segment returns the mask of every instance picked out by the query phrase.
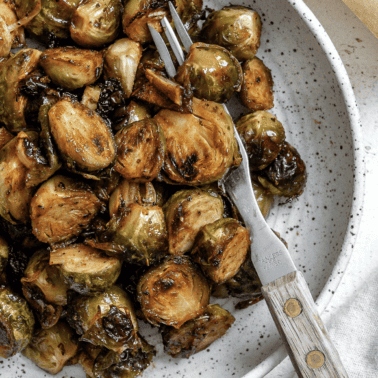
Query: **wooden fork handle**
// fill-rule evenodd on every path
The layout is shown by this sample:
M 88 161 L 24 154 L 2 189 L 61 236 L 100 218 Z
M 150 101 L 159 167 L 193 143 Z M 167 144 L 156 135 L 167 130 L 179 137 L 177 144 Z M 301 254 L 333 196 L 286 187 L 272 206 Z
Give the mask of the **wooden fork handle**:
M 281 335 L 293 364 L 300 378 L 347 378 L 348 376 L 342 364 L 337 351 L 330 339 L 326 329 L 321 320 L 306 282 L 301 272 L 295 271 L 267 285 L 263 286 L 262 291 L 274 320 Z

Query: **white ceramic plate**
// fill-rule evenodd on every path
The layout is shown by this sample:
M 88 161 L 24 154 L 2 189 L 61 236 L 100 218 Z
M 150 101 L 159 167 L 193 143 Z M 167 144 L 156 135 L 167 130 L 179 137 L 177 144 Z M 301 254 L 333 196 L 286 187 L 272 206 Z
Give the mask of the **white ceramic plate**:
M 354 97 L 348 77 L 336 50 L 318 21 L 301 0 L 253 0 L 241 2 L 237 1 L 231 3 L 249 6 L 259 12 L 264 24 L 258 55 L 272 71 L 275 84 L 275 107 L 271 110 L 284 125 L 288 141 L 298 149 L 308 168 L 308 182 L 304 194 L 293 203 L 274 207 L 268 219 L 268 224 L 285 238 L 297 266 L 304 274 L 321 312 L 325 309 L 338 285 L 351 255 L 359 223 L 364 183 L 362 158 L 359 151 L 359 119 Z M 262 377 L 281 361 L 286 354 L 264 301 L 244 310 L 234 310 L 236 299 L 216 301 L 234 314 L 236 321 L 225 337 L 213 343 L 209 349 L 187 359 L 174 359 L 163 353 L 161 338 L 156 330 L 141 322 L 141 333 L 153 344 L 157 346 L 158 353 L 151 367 L 145 371 L 144 377 L 241 377 L 250 371 L 249 378 Z M 20 355 L 0 364 L 0 377 L 30 377 L 40 378 L 49 376 L 24 357 Z M 79 366 L 67 367 L 55 377 L 67 377 L 84 378 L 85 374 Z M 235 119 L 242 112 L 246 112 L 234 98 L 230 107 Z M 227 1 L 205 1 L 205 5 L 216 9 L 231 4 Z

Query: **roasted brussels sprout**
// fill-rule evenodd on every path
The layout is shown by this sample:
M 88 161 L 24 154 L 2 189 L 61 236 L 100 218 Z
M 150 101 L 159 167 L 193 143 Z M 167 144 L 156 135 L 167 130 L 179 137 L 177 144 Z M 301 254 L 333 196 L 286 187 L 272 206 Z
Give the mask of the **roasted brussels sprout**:
M 243 74 L 241 66 L 237 60 L 226 48 L 215 45 L 206 44 L 198 42 L 191 45 L 189 52 L 184 63 L 178 69 L 175 79 L 183 85 L 190 82 L 195 97 L 202 99 L 219 102 L 227 102 L 231 97 L 235 91 L 240 91 L 243 79 Z
M 55 84 L 69 90 L 73 90 L 79 88 L 92 84 L 99 78 L 102 72 L 103 64 L 103 60 L 101 52 L 91 50 L 87 50 L 71 47 L 62 47 L 60 48 L 46 49 L 42 54 L 40 58 L 40 64 L 47 74 Z
M 184 114 L 166 109 L 162 110 L 153 118 L 163 131 L 167 146 L 163 168 L 164 179 L 169 183 L 192 185 L 203 185 L 221 179 L 230 167 L 237 164 L 239 157 L 238 145 L 234 136 L 232 119 L 225 111 L 222 105 L 214 102 L 199 100 L 193 97 L 193 114 Z
M 306 185 L 307 175 L 306 167 L 297 150 L 287 142 L 284 142 L 284 145 L 274 161 L 269 166 L 259 173 L 258 178 L 259 182 L 274 195 L 285 196 L 283 197 L 294 198 L 302 194 L 305 186 Z
M 22 353 L 42 369 L 51 374 L 56 374 L 62 370 L 65 365 L 69 364 L 70 360 L 75 356 L 79 348 L 77 337 L 72 329 L 68 325 L 63 322 L 60 322 L 48 329 L 40 329 L 35 332 L 29 345 L 24 349 Z
M 33 328 L 35 323 L 33 314 L 29 308 L 27 302 L 22 297 L 15 293 L 5 286 L 0 286 L 0 356 L 4 358 L 8 358 L 23 350 L 30 341 L 32 337 Z
M 87 0 L 81 2 L 74 12 L 71 20 L 70 29 L 70 33 L 71 37 L 78 45 L 89 48 L 97 48 L 114 41 L 118 34 L 121 20 L 121 13 L 122 7 L 121 0 Z
M 50 253 L 50 264 L 58 267 L 65 282 L 70 288 L 81 294 L 95 294 L 102 291 L 115 283 L 121 271 L 121 261 L 117 258 L 104 255 L 101 251 L 89 246 L 81 244 L 78 244 L 55 250 Z
M 85 90 L 84 90 L 81 102 L 83 105 L 92 110 L 96 110 L 97 108 L 97 104 L 99 100 L 101 91 L 100 87 L 96 85 L 97 86 L 86 86 Z
M 0 16 L 0 59 L 8 56 L 10 52 L 12 45 L 12 37 L 7 24 L 1 14 Z M 2 10 L 0 7 L 0 11 Z M 1 8 L 1 3 L 0 6 Z
M 152 42 L 152 38 L 148 29 L 147 24 L 151 24 L 154 28 L 160 32 L 162 32 L 162 28 L 160 24 L 161 19 L 165 16 L 170 17 L 170 13 L 168 9 L 168 0 L 156 2 L 156 0 L 130 0 L 125 3 L 122 23 L 124 33 L 136 41 L 142 43 Z M 203 0 L 176 0 L 175 3 L 178 13 L 186 26 L 191 26 L 193 18 L 201 13 Z
M 140 184 L 136 183 L 130 182 L 122 178 L 110 197 L 109 202 L 109 213 L 111 217 L 119 215 L 120 211 L 127 208 L 133 203 L 137 203 L 141 205 L 151 206 L 155 205 L 156 201 L 156 193 L 153 184 L 150 182 Z
M 154 264 L 168 253 L 168 240 L 166 225 L 162 208 L 155 206 L 143 206 L 137 203 L 132 203 L 113 217 L 107 225 L 107 230 L 100 237 L 99 242 L 87 241 L 87 243 L 97 248 L 105 250 L 109 254 L 114 254 L 122 256 L 128 263 L 144 265 L 149 265 Z
M 95 347 L 90 344 L 86 344 L 84 351 L 80 354 L 79 362 L 84 369 L 88 377 L 105 378 L 135 378 L 150 365 L 152 359 L 156 353 L 154 347 L 150 345 L 140 336 L 142 346 L 136 351 L 127 349 L 120 354 L 103 348 Z
M 168 230 L 169 240 L 169 252 L 174 255 L 181 255 L 191 250 L 194 244 L 195 239 L 201 227 L 222 218 L 224 210 L 223 202 L 219 195 L 198 189 L 190 189 L 176 192 L 167 202 L 163 207 Z
M 5 127 L 1 127 L 0 130 L 0 150 L 11 140 L 13 139 L 14 135 L 9 132 Z
M 72 15 L 81 0 L 15 0 L 16 8 L 16 12 L 19 19 L 25 17 L 34 10 L 38 2 L 41 2 L 42 9 L 34 19 L 26 25 L 26 29 L 28 30 L 37 36 L 45 37 L 51 34 L 58 38 L 69 38 L 69 28 Z
M 153 119 L 143 119 L 145 120 L 135 122 L 121 129 L 115 136 L 115 140 L 117 147 L 117 157 L 115 165 L 115 170 L 119 172 L 123 177 L 130 181 L 141 182 L 146 182 L 151 181 L 157 177 L 163 165 L 165 150 L 165 138 L 161 128 Z
M 151 118 L 150 112 L 148 107 L 142 103 L 131 100 L 129 104 L 123 108 L 121 113 L 119 117 L 121 121 L 116 125 L 115 129 L 118 131 L 122 128 L 134 122 L 140 121 Z
M 210 14 L 202 28 L 201 35 L 206 42 L 222 46 L 228 49 L 238 60 L 243 61 L 254 57 L 260 45 L 261 28 L 262 28 L 260 17 L 257 12 L 249 8 L 241 6 L 229 6 L 221 9 Z
M 51 132 L 59 150 L 69 169 L 86 172 L 94 172 L 108 167 L 114 160 L 116 156 L 116 148 L 113 135 L 110 129 L 99 115 L 81 104 L 65 98 L 54 105 L 48 113 Z
M 256 112 L 248 114 L 242 117 L 237 121 L 236 126 L 240 136 L 245 140 L 247 148 L 247 152 L 249 159 L 249 165 L 251 171 L 261 170 L 265 168 L 275 159 L 282 147 L 285 140 L 285 131 L 282 125 L 274 115 L 266 111 L 256 111 Z
M 192 253 L 196 262 L 200 264 L 204 274 L 214 282 L 220 284 L 232 278 L 238 271 L 240 267 L 245 261 L 250 243 L 249 232 L 237 220 L 230 218 L 223 218 L 209 224 L 204 225 L 198 232 Z
M 27 124 L 24 113 L 27 102 L 27 97 L 19 93 L 20 82 L 38 66 L 41 53 L 40 51 L 33 49 L 23 49 L 5 61 L 0 63 L 0 102 L 2 105 L 0 108 L 0 122 L 4 124 L 10 132 L 16 132 L 26 128 Z
M 265 219 L 268 215 L 274 200 L 273 196 L 268 189 L 264 188 L 259 182 L 257 176 L 256 178 L 252 178 L 252 185 L 255 197 L 261 212 Z
M 165 326 L 162 331 L 162 335 L 165 352 L 174 357 L 184 357 L 188 358 L 192 355 L 205 349 L 216 340 L 224 335 L 234 322 L 235 318 L 226 310 L 222 308 L 219 305 L 215 304 L 213 305 L 208 305 L 204 313 L 194 319 L 190 320 L 182 325 L 179 329 Z
M 200 271 L 190 260 L 187 256 L 168 256 L 165 261 L 157 266 L 152 268 L 140 278 L 137 288 L 138 297 L 143 313 L 148 321 L 153 325 L 164 324 L 179 328 L 187 321 L 190 320 L 203 313 L 209 303 L 210 291 L 207 281 Z
M 78 236 L 92 221 L 102 206 L 101 202 L 92 191 L 88 185 L 68 177 L 57 175 L 45 182 L 38 190 L 31 201 L 30 210 L 30 214 L 32 225 L 34 235 L 42 242 L 52 244 L 71 240 Z
M 274 106 L 273 99 L 274 101 L 273 88 L 273 80 L 270 71 L 259 58 L 255 57 L 254 58 L 246 61 L 243 65 L 243 72 L 244 78 L 240 94 L 240 99 L 243 105 L 252 111 L 261 110 L 266 110 L 270 109 Z
M 0 274 L 3 272 L 6 265 L 8 261 L 9 251 L 8 244 L 5 239 L 3 239 L 0 235 Z
M 142 48 L 139 43 L 127 38 L 120 39 L 106 49 L 104 56 L 104 75 L 105 79 L 112 78 L 119 80 L 126 97 L 130 97 L 132 91 L 137 70 L 139 62 L 142 56 Z
M 29 205 L 35 190 L 35 187 L 48 178 L 60 167 L 58 166 L 50 167 L 46 159 L 42 156 L 38 147 L 38 134 L 32 130 L 25 132 L 21 132 L 3 147 L 0 151 L 0 215 L 12 224 L 25 223 L 29 222 Z
M 138 334 L 138 325 L 137 320 L 132 302 L 128 296 L 123 290 L 116 286 L 111 286 L 102 293 L 94 297 L 76 295 L 69 303 L 67 313 L 67 319 L 69 323 L 81 336 L 80 340 L 89 342 L 94 345 L 105 347 L 120 354 L 124 351 L 130 349 L 135 352 L 142 346 L 142 342 Z
M 49 264 L 50 252 L 46 249 L 35 252 L 29 261 L 21 282 L 23 286 L 22 290 L 25 298 L 34 309 L 41 324 L 42 328 L 46 329 L 52 327 L 59 321 L 63 308 L 67 303 L 67 290 L 70 288 L 65 283 L 57 267 Z

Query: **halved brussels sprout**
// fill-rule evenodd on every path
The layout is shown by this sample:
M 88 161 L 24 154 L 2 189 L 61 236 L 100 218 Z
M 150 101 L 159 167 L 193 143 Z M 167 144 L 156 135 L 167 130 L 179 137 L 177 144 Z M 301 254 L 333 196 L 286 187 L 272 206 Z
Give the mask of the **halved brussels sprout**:
M 118 40 L 105 50 L 104 59 L 104 75 L 105 79 L 112 78 L 119 80 L 122 86 L 122 88 L 127 98 L 131 95 L 137 70 L 139 62 L 142 56 L 142 48 L 139 43 L 127 38 L 123 38 Z
M 48 329 L 40 329 L 35 332 L 29 345 L 23 350 L 22 354 L 31 360 L 39 367 L 49 373 L 54 375 L 61 371 L 65 365 L 69 364 L 71 359 L 73 359 L 79 350 L 79 345 L 77 337 L 72 329 L 68 325 L 63 322 L 60 322 Z
M 128 180 L 138 182 L 146 182 L 151 181 L 158 176 L 163 164 L 165 149 L 165 138 L 161 128 L 153 119 L 145 119 L 141 121 L 135 122 L 121 129 L 115 136 L 115 140 L 117 147 L 117 159 L 115 165 L 115 170 L 119 172 L 122 176 Z
M 67 303 L 67 290 L 70 288 L 65 283 L 57 267 L 49 264 L 50 254 L 48 250 L 40 250 L 33 254 L 24 273 L 24 277 L 20 280 L 23 286 L 22 290 L 25 298 L 36 311 L 39 320 L 41 324 L 42 328 L 46 329 L 52 327 L 59 321 L 63 308 Z
M 192 253 L 196 262 L 200 264 L 204 274 L 214 282 L 220 284 L 232 278 L 238 271 L 240 267 L 245 261 L 250 244 L 250 239 L 248 230 L 241 225 L 237 220 L 230 218 L 223 218 L 202 227 L 198 232 Z
M 62 156 L 65 160 L 68 168 L 75 170 L 87 172 L 94 172 L 108 167 L 114 160 L 116 156 L 116 148 L 113 135 L 110 129 L 99 115 L 95 112 L 78 103 L 66 98 L 53 105 L 48 114 L 51 132 Z
M 35 323 L 33 314 L 24 298 L 14 292 L 9 288 L 5 286 L 0 286 L 0 356 L 4 358 L 8 358 L 23 350 L 30 341 L 32 337 L 33 328 Z
M 274 161 L 269 166 L 259 173 L 258 178 L 259 182 L 274 195 L 277 195 L 292 198 L 296 198 L 302 194 L 307 180 L 307 173 L 305 164 L 297 150 L 287 142 L 284 142 L 284 145 Z
M 53 0 L 55 1 L 48 0 L 15 0 L 17 14 L 18 18 L 22 18 L 28 15 L 31 11 L 35 9 L 37 3 L 41 1 L 42 8 L 38 15 L 29 23 L 25 28 L 37 36 L 45 36 L 52 34 L 58 38 L 69 38 L 69 27 L 73 13 L 77 7 L 81 0 Z
M 0 102 L 2 105 L 0 108 L 0 122 L 4 124 L 10 132 L 16 132 L 27 127 L 27 122 L 24 114 L 27 103 L 27 97 L 19 93 L 20 82 L 28 75 L 38 67 L 41 51 L 33 49 L 23 49 L 5 61 L 0 63 Z
M 170 256 L 165 259 L 164 262 L 150 269 L 141 277 L 137 287 L 138 299 L 143 313 L 148 321 L 153 325 L 164 324 L 179 328 L 187 321 L 190 320 L 203 313 L 209 303 L 210 289 L 207 281 L 200 271 L 190 260 L 188 256 Z
M 194 244 L 195 239 L 200 229 L 205 225 L 213 222 L 223 217 L 224 210 L 223 201 L 219 195 L 198 189 L 190 189 L 176 192 L 167 202 L 163 207 L 168 230 L 169 240 L 169 253 L 176 255 L 181 255 L 191 250 Z
M 22 27 L 14 28 L 14 25 L 17 24 L 18 20 L 14 7 L 10 1 L 2 1 L 0 4 L 0 24 L 2 23 L 1 18 L 4 22 L 8 33 L 3 34 L 0 31 L 0 34 L 3 39 L 3 41 L 0 40 L 0 57 L 8 55 L 11 48 L 21 47 L 25 42 L 24 28 Z M 1 50 L 2 50 L 2 46 L 7 38 L 9 32 L 10 45 L 9 43 L 9 50 L 7 47 L 8 52 L 5 54 L 3 49 L 3 56 Z M 9 26 L 10 27 L 14 30 L 10 30 Z
M 190 83 L 195 97 L 202 99 L 223 103 L 228 101 L 235 91 L 240 91 L 243 79 L 243 73 L 240 64 L 234 56 L 224 47 L 197 42 L 191 45 L 189 52 L 184 63 L 178 69 L 175 79 L 182 84 Z
M 107 229 L 103 235 L 100 235 L 99 242 L 88 240 L 87 244 L 105 251 L 109 254 L 114 254 L 122 256 L 128 263 L 146 265 L 154 264 L 168 253 L 168 240 L 166 225 L 162 208 L 155 206 L 143 206 L 137 203 L 132 203 L 127 207 L 121 210 L 110 221 L 107 225 Z
M 202 28 L 201 35 L 203 39 L 209 43 L 215 44 L 227 48 L 238 60 L 243 61 L 254 57 L 260 45 L 261 30 L 262 26 L 260 17 L 257 12 L 249 8 L 241 6 L 229 6 L 221 9 L 210 14 Z
M 252 111 L 261 110 L 266 110 L 270 109 L 274 106 L 273 81 L 271 74 L 271 70 L 266 67 L 262 60 L 256 57 L 255 57 L 243 63 L 243 72 L 244 78 L 240 94 L 240 99 L 243 105 Z
M 282 125 L 274 115 L 266 111 L 257 111 L 243 116 L 237 121 L 236 126 L 240 136 L 245 140 L 247 147 L 247 152 L 249 159 L 249 165 L 251 171 L 261 170 L 265 168 L 275 159 L 282 147 L 285 140 L 285 131 Z
M 120 211 L 127 208 L 133 203 L 137 203 L 141 205 L 151 206 L 155 205 L 156 201 L 156 193 L 153 185 L 151 182 L 143 183 L 136 183 L 130 182 L 122 178 L 116 188 L 113 192 L 109 200 L 109 213 L 111 217 L 119 215 Z
M 89 186 L 74 179 L 58 175 L 45 182 L 36 192 L 31 202 L 30 209 L 30 214 L 32 225 L 34 235 L 42 242 L 52 244 L 71 240 L 77 237 L 84 229 L 88 227 L 102 206 L 102 203 L 91 190 Z
M 259 182 L 257 177 L 253 177 L 252 180 L 252 185 L 255 197 L 261 212 L 265 219 L 268 215 L 274 200 L 273 196 L 270 191 L 262 186 Z
M 55 250 L 50 253 L 50 265 L 56 265 L 60 271 L 66 284 L 72 289 L 81 294 L 95 294 L 102 291 L 115 283 L 121 271 L 122 262 L 117 258 L 104 255 L 103 252 L 92 247 L 82 244 L 78 244 Z
M 3 272 L 6 265 L 8 261 L 9 251 L 8 244 L 5 239 L 3 239 L 0 235 L 0 274 Z
M 165 175 L 164 179 L 169 183 L 177 183 L 189 185 L 202 185 L 216 181 L 222 178 L 226 172 L 231 166 L 236 165 L 239 155 L 237 143 L 234 135 L 232 119 L 225 111 L 222 105 L 214 102 L 199 100 L 193 97 L 193 114 L 184 114 L 174 111 L 163 109 L 153 118 L 163 131 L 167 146 L 163 169 Z
M 81 103 L 88 108 L 92 110 L 96 110 L 97 108 L 97 104 L 99 100 L 101 91 L 101 89 L 99 86 L 95 85 L 96 86 L 86 86 L 82 98 Z
M 224 335 L 234 322 L 235 318 L 226 310 L 222 308 L 217 304 L 212 305 L 208 305 L 203 314 L 185 323 L 178 329 L 171 327 L 164 327 L 162 331 L 162 336 L 165 352 L 174 357 L 184 357 L 188 358 L 192 355 L 205 349 L 215 341 Z
M 163 32 L 162 28 L 160 24 L 161 19 L 165 16 L 171 19 L 170 13 L 168 9 L 168 0 L 164 0 L 157 2 L 154 0 L 130 0 L 125 3 L 123 17 L 122 21 L 124 33 L 133 39 L 143 44 L 143 43 L 152 42 L 152 38 L 148 29 L 147 24 L 151 24 L 158 32 Z M 193 18 L 201 13 L 203 0 L 176 0 L 175 3 L 178 13 L 184 24 L 191 27 Z
M 1 127 L 0 130 L 0 150 L 11 140 L 14 138 L 14 135 L 9 132 L 5 127 Z
M 73 14 L 70 25 L 70 31 L 71 37 L 78 45 L 89 48 L 97 48 L 114 41 L 118 34 L 121 18 L 122 5 L 121 0 L 87 0 L 80 3 Z
M 25 223 L 29 222 L 29 206 L 36 186 L 50 177 L 60 166 L 51 167 L 41 153 L 38 147 L 38 134 L 32 130 L 25 132 L 21 132 L 3 147 L 0 151 L 0 215 L 12 224 Z
M 138 325 L 133 304 L 128 295 L 123 290 L 116 286 L 111 286 L 102 293 L 94 297 L 76 295 L 69 303 L 67 313 L 67 318 L 68 322 L 81 336 L 80 340 L 89 342 L 97 346 L 102 346 L 107 348 L 120 354 L 124 351 L 130 349 L 135 352 L 142 346 L 142 342 L 138 334 Z
M 103 58 L 101 52 L 91 50 L 87 50 L 71 47 L 59 47 L 61 48 L 46 49 L 42 54 L 40 58 L 40 64 L 47 74 L 55 84 L 69 90 L 73 90 L 79 88 L 92 84 L 99 78 L 102 72 L 103 64 Z

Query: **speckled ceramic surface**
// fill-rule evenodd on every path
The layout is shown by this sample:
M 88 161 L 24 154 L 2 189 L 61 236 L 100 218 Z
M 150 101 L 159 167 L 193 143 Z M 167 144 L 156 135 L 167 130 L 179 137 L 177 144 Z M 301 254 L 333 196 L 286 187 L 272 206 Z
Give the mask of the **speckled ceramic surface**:
M 307 164 L 309 176 L 305 193 L 293 203 L 274 207 L 268 219 L 268 224 L 285 238 L 296 264 L 303 272 L 322 313 L 332 298 L 351 255 L 359 222 L 359 215 L 362 202 L 363 184 L 362 158 L 359 153 L 358 115 L 348 78 L 336 51 L 322 28 L 312 14 L 301 1 L 273 0 L 233 2 L 233 4 L 249 5 L 260 13 L 263 23 L 261 46 L 257 54 L 272 71 L 275 84 L 275 107 L 271 110 L 285 126 L 288 141 L 296 147 Z M 157 345 L 158 353 L 152 366 L 144 373 L 144 377 L 241 377 L 249 372 L 248 377 L 253 378 L 261 377 L 273 368 L 285 355 L 277 331 L 264 302 L 243 310 L 234 310 L 235 300 L 215 301 L 232 312 L 237 320 L 226 336 L 214 343 L 208 351 L 204 351 L 188 359 L 174 359 L 164 354 L 159 334 L 149 326 L 141 324 L 141 333 L 152 343 Z M 49 376 L 21 355 L 0 362 L 0 377 L 47 377 Z M 55 377 L 85 378 L 85 373 L 78 367 L 72 366 L 65 369 Z M 230 107 L 234 118 L 245 111 L 234 98 Z M 204 2 L 208 6 L 219 9 L 230 2 L 217 0 Z

